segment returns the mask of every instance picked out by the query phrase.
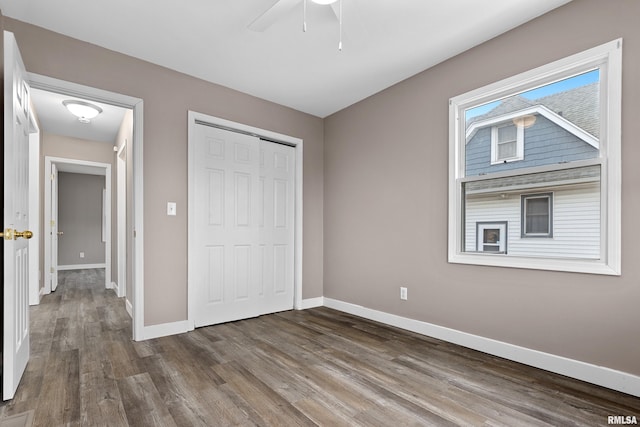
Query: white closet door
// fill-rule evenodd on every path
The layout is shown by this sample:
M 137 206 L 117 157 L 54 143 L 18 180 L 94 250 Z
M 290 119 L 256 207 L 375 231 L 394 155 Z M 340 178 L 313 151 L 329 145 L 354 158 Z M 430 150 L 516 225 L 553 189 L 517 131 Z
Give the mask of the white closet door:
M 192 216 L 195 230 L 193 237 L 195 252 L 190 254 L 192 288 L 195 293 L 194 321 L 196 327 L 242 319 L 293 308 L 294 210 L 294 148 L 264 141 L 255 137 L 203 125 L 196 125 L 196 133 L 193 190 L 195 211 Z

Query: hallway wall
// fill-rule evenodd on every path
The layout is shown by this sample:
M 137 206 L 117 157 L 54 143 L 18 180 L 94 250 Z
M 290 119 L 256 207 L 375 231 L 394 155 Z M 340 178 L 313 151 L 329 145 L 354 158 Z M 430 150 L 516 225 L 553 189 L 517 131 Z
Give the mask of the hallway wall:
M 91 175 L 63 172 L 58 172 L 58 230 L 64 232 L 58 239 L 58 260 L 59 266 L 105 263 L 105 245 L 102 234 L 103 222 L 103 190 L 105 186 L 105 176 Z

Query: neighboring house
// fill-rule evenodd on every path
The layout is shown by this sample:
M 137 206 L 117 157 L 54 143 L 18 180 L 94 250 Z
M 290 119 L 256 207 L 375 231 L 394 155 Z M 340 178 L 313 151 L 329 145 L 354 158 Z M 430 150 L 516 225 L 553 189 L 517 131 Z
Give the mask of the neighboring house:
M 465 250 L 513 255 L 599 259 L 600 255 L 600 166 L 576 163 L 576 168 L 553 170 L 548 166 L 597 158 L 599 154 L 599 107 L 598 82 L 533 100 L 520 96 L 508 97 L 486 114 L 468 119 L 465 155 L 467 177 L 477 176 L 483 179 L 465 183 Z

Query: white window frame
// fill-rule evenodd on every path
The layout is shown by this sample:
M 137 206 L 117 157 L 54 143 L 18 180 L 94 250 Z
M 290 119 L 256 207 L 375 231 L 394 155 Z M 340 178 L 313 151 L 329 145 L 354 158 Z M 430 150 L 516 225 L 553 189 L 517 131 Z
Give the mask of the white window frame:
M 622 70 L 622 38 L 610 42 L 458 96 L 451 98 L 449 104 L 449 185 L 448 262 L 453 263 L 574 272 L 611 275 L 621 275 L 621 108 Z M 600 114 L 601 127 L 599 158 L 588 161 L 575 162 L 583 166 L 597 163 L 601 168 L 601 256 L 599 260 L 591 260 L 568 258 L 550 258 L 486 254 L 464 251 L 464 211 L 463 186 L 465 182 L 487 178 L 485 177 L 465 177 L 465 110 L 589 71 L 600 68 L 600 89 L 601 93 Z M 541 169 L 561 169 L 569 165 L 551 165 Z M 518 175 L 526 172 L 522 170 L 511 174 Z
M 516 161 L 524 160 L 524 127 L 522 122 L 515 123 L 515 122 L 507 123 L 509 122 L 503 122 L 503 123 L 492 126 L 491 133 L 491 163 L 492 165 Z M 499 152 L 498 148 L 499 142 L 499 128 L 504 127 L 505 126 L 516 126 L 516 152 L 515 156 L 507 158 L 499 158 Z

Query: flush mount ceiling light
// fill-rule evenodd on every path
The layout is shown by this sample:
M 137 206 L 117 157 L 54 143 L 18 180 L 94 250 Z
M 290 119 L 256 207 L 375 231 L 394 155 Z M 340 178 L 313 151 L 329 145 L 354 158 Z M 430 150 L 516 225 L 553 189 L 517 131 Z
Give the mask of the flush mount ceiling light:
M 101 108 L 93 104 L 84 101 L 74 100 L 66 100 L 61 103 L 71 112 L 71 113 L 77 117 L 80 122 L 85 123 L 90 123 L 90 120 L 94 118 L 98 115 L 103 111 Z
M 328 5 L 333 3 L 337 1 L 338 0 L 310 0 L 313 2 L 317 4 L 324 5 Z

